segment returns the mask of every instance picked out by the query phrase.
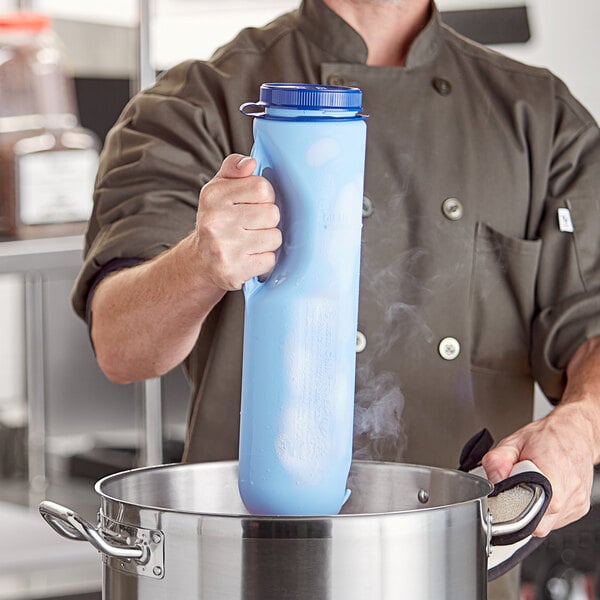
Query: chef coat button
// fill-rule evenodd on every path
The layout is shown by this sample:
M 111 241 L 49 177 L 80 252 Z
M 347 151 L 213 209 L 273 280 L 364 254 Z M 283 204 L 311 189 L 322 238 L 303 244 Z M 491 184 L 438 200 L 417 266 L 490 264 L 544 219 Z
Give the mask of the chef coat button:
M 447 337 L 442 339 L 438 347 L 438 351 L 441 357 L 445 360 L 451 361 L 455 359 L 459 356 L 461 349 L 460 344 L 456 338 L 452 337 Z
M 442 96 L 447 96 L 451 93 L 452 89 L 451 83 L 447 80 L 442 78 L 437 77 L 432 80 L 433 86 L 438 93 Z
M 328 85 L 339 86 L 345 86 L 346 84 L 346 80 L 341 76 L 337 74 L 332 74 L 334 75 L 330 75 L 327 79 L 327 83 Z
M 442 204 L 442 211 L 446 218 L 453 221 L 460 220 L 463 216 L 464 212 L 462 203 L 456 198 L 450 197 L 445 200 Z
M 366 337 L 362 332 L 358 331 L 357 330 L 356 339 L 356 353 L 360 353 L 364 351 L 366 347 L 367 343 L 367 341 Z
M 362 213 L 363 218 L 367 218 L 370 217 L 373 213 L 373 204 L 371 200 L 367 196 L 363 196 Z

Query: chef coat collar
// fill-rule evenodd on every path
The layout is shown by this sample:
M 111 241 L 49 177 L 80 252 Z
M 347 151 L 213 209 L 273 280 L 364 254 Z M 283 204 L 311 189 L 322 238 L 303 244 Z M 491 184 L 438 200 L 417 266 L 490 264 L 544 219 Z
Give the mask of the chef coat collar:
M 316 44 L 327 52 L 333 55 L 340 61 L 354 63 L 366 63 L 368 52 L 366 44 L 360 35 L 347 23 L 321 0 L 303 0 L 299 10 L 302 21 L 302 28 L 305 34 Z M 413 68 L 429 62 L 437 53 L 439 45 L 441 22 L 440 13 L 432 0 L 430 20 L 414 41 L 410 48 L 406 58 L 406 67 Z

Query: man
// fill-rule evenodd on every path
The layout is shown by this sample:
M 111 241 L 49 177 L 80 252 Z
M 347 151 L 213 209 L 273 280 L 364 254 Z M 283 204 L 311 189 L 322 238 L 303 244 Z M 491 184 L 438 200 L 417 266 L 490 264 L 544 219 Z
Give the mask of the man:
M 273 190 L 265 179 L 253 175 L 251 120 L 237 112 L 241 102 L 255 99 L 264 81 L 317 82 L 360 86 L 369 115 L 359 325 L 355 454 L 362 457 L 455 467 L 461 445 L 480 428 L 489 427 L 500 444 L 484 458 L 484 466 L 492 482 L 506 477 L 516 461 L 530 458 L 546 473 L 554 487 L 554 499 L 536 532 L 539 537 L 580 517 L 588 511 L 594 463 L 600 460 L 600 204 L 600 135 L 592 118 L 551 73 L 517 63 L 470 42 L 443 26 L 430 0 L 305 0 L 300 9 L 259 30 L 245 30 L 207 63 L 189 62 L 174 68 L 128 106 L 108 138 L 98 177 L 95 208 L 88 232 L 85 264 L 73 294 L 76 311 L 87 316 L 99 363 L 109 378 L 122 383 L 161 375 L 185 360 L 194 395 L 185 455 L 187 461 L 228 459 L 237 456 L 243 314 L 242 282 L 272 269 L 281 239 Z M 534 379 L 560 404 L 548 417 L 530 425 Z M 493 598 L 517 598 L 514 584 L 511 592 L 497 589 Z

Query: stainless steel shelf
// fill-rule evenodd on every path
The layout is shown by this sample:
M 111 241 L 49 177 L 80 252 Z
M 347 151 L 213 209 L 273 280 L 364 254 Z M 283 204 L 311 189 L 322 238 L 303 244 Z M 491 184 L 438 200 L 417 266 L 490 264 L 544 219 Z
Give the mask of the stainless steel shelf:
M 38 272 L 56 269 L 75 268 L 81 265 L 84 242 L 83 235 L 74 236 L 20 240 L 0 241 L 0 274 Z
M 28 447 L 28 469 L 30 490 L 34 497 L 44 494 L 47 484 L 47 467 L 46 463 L 47 439 L 48 381 L 59 377 L 53 370 L 49 347 L 51 334 L 58 335 L 53 325 L 57 317 L 56 311 L 68 313 L 68 308 L 48 306 L 49 291 L 55 278 L 67 277 L 71 281 L 81 266 L 85 238 L 81 235 L 70 236 L 0 241 L 0 274 L 21 274 L 25 282 L 26 368 L 27 389 Z M 162 434 L 163 428 L 161 379 L 157 378 L 135 384 L 138 390 L 134 397 L 139 398 L 139 411 L 143 418 L 139 428 L 144 464 L 161 464 L 163 451 Z M 84 334 L 78 334 L 79 342 L 73 340 L 74 344 L 89 346 Z M 74 357 L 65 357 L 64 363 L 73 364 Z M 103 379 L 102 383 L 105 387 L 108 383 Z M 118 393 L 124 393 L 119 386 Z

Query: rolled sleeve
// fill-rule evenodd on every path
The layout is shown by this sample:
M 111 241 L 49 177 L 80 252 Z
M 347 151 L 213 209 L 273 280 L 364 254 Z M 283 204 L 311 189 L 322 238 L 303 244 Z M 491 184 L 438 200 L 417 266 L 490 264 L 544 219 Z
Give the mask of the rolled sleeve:
M 563 85 L 558 83 L 557 106 L 554 142 L 545 213 L 540 226 L 540 237 L 543 241 L 540 268 L 537 286 L 537 302 L 540 309 L 533 323 L 532 355 L 531 360 L 534 375 L 547 396 L 554 401 L 560 400 L 566 381 L 565 368 L 578 347 L 590 338 L 600 335 L 600 132 L 592 117 L 572 98 Z M 573 231 L 560 230 L 558 218 L 558 208 L 568 209 L 573 226 Z
M 132 258 L 143 260 L 150 259 L 176 244 L 194 229 L 199 190 L 216 173 L 224 157 L 230 153 L 228 138 L 223 129 L 223 119 L 209 89 L 211 85 L 210 67 L 204 66 L 207 71 L 202 78 L 190 75 L 195 63 L 183 63 L 165 74 L 154 87 L 138 95 L 130 102 L 109 134 L 102 154 L 96 182 L 93 213 L 88 227 L 83 265 L 72 292 L 72 304 L 78 315 L 85 319 L 87 297 L 102 268 L 112 260 Z

